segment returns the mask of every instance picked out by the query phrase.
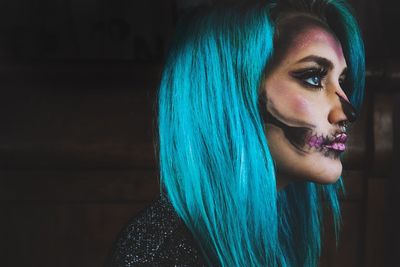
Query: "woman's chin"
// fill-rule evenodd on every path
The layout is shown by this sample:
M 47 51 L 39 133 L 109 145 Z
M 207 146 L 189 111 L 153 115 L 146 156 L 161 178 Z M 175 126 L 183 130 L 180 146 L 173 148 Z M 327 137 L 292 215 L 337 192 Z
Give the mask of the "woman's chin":
M 281 189 L 287 185 L 292 182 L 303 182 L 307 181 L 319 184 L 333 184 L 337 182 L 341 175 L 342 171 L 342 164 L 339 158 L 329 158 L 316 154 L 312 153 L 303 157 L 302 159 L 293 160 L 290 165 L 277 164 L 277 185 L 278 189 Z
M 314 160 L 313 157 L 309 160 L 311 161 L 310 165 L 308 169 L 308 181 L 314 182 L 320 184 L 332 184 L 337 182 L 341 175 L 342 171 L 342 164 L 339 158 L 335 158 L 319 157 Z

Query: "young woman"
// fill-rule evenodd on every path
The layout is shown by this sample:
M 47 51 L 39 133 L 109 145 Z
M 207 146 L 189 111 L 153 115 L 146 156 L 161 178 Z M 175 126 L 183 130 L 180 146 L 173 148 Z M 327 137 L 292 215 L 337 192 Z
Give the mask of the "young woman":
M 342 187 L 341 175 L 342 167 L 340 156 L 344 152 L 348 125 L 356 119 L 356 111 L 362 102 L 365 70 L 363 45 L 357 24 L 346 3 L 340 0 L 280 0 L 223 7 L 201 8 L 188 14 L 182 19 L 165 65 L 159 91 L 158 106 L 159 159 L 160 163 L 161 198 L 129 223 L 118 239 L 109 262 L 114 266 L 318 266 L 321 247 L 322 199 L 328 205 L 333 215 L 334 227 L 338 234 L 340 219 L 338 194 Z

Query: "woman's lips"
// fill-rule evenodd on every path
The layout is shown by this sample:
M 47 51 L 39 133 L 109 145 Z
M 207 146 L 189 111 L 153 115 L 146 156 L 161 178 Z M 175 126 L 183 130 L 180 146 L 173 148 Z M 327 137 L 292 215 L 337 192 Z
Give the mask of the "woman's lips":
M 344 133 L 338 133 L 333 140 L 327 144 L 324 144 L 323 147 L 334 150 L 342 152 L 346 149 L 345 143 L 347 140 L 347 135 Z
M 346 147 L 345 144 L 347 140 L 347 134 L 343 132 L 334 136 L 334 138 L 330 140 L 321 136 L 312 136 L 308 139 L 308 143 L 310 147 L 321 148 L 325 148 L 337 151 L 342 152 L 344 151 Z
M 334 141 L 335 142 L 345 143 L 347 140 L 347 134 L 345 133 L 340 133 L 336 135 Z
M 324 147 L 326 148 L 331 149 L 338 151 L 342 151 L 341 152 L 345 150 L 345 148 L 346 148 L 344 143 L 333 143 L 329 145 L 325 145 Z

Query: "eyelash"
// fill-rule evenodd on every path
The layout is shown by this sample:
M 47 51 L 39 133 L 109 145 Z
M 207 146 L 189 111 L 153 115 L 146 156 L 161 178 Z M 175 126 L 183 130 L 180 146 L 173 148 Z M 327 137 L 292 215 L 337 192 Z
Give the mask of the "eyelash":
M 320 90 L 323 89 L 322 83 L 327 74 L 327 70 L 323 68 L 311 68 L 313 69 L 308 69 L 295 72 L 293 74 L 294 77 L 299 80 L 307 87 L 318 89 Z M 311 84 L 313 83 L 306 81 L 312 78 L 317 78 L 318 80 L 317 84 Z

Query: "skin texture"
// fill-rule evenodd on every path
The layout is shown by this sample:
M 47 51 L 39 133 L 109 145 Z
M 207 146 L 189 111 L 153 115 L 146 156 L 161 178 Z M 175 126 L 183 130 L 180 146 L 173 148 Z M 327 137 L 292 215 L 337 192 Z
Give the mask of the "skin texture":
M 339 156 L 344 150 L 346 138 L 344 124 L 350 120 L 355 121 L 355 113 L 351 117 L 349 112 L 355 112 L 351 106 L 342 86 L 345 76 L 346 63 L 340 43 L 331 33 L 322 27 L 316 26 L 309 26 L 294 37 L 289 47 L 266 75 L 262 89 L 262 95 L 265 99 L 265 129 L 269 147 L 276 166 L 278 188 L 281 188 L 291 181 L 310 181 L 323 184 L 336 182 L 342 171 L 342 164 Z M 326 68 L 326 62 L 330 62 L 330 66 Z M 326 71 L 316 71 L 322 69 Z

